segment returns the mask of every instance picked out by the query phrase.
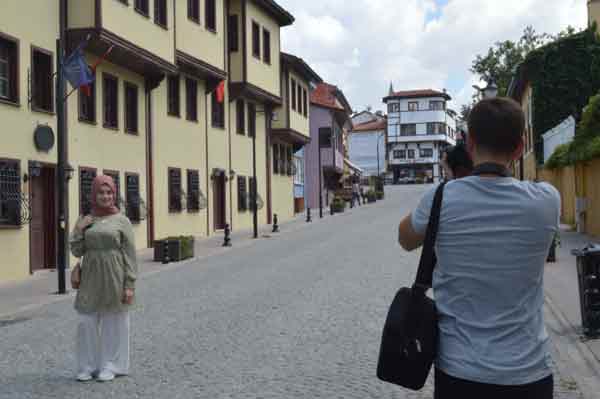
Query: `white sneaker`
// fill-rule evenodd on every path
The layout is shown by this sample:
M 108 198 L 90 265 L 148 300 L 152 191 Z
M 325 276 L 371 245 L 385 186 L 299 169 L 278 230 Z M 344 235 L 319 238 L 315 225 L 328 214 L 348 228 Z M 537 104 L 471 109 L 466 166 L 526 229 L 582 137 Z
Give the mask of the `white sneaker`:
M 115 374 L 109 370 L 102 370 L 97 377 L 98 381 L 102 382 L 106 382 L 114 380 L 115 376 Z
M 93 378 L 91 374 L 86 372 L 82 372 L 77 375 L 77 380 L 81 382 L 86 382 L 92 380 L 92 378 Z

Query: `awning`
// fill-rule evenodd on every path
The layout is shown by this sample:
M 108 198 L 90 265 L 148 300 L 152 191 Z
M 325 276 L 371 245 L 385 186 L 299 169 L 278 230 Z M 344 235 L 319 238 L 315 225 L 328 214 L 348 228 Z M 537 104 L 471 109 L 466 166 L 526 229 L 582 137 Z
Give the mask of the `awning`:
M 271 129 L 272 137 L 290 144 L 294 145 L 294 150 L 296 151 L 311 142 L 311 138 L 310 137 L 292 129 Z
M 349 160 L 346 158 L 344 158 L 344 163 L 351 169 L 355 172 L 361 175 L 363 174 L 363 170 L 359 167 L 354 164 Z

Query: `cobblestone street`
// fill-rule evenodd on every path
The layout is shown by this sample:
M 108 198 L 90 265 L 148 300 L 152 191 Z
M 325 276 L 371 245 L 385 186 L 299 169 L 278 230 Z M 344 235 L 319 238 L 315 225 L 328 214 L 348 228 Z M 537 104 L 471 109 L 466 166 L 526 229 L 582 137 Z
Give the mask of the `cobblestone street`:
M 282 233 L 241 248 L 234 247 L 228 253 L 203 259 L 141 278 L 138 290 L 138 304 L 132 314 L 132 374 L 109 383 L 79 383 L 74 380 L 74 347 L 77 318 L 70 301 L 54 303 L 22 315 L 0 328 L 0 399 L 51 398 L 203 398 L 212 399 L 361 398 L 432 398 L 431 385 L 417 394 L 379 381 L 375 375 L 380 336 L 387 309 L 398 287 L 411 283 L 418 260 L 418 253 L 405 253 L 396 243 L 397 225 L 401 217 L 414 207 L 425 186 L 388 187 L 386 200 L 309 224 L 301 222 L 282 227 Z M 556 399 L 580 398 L 580 394 L 568 376 L 556 375 Z

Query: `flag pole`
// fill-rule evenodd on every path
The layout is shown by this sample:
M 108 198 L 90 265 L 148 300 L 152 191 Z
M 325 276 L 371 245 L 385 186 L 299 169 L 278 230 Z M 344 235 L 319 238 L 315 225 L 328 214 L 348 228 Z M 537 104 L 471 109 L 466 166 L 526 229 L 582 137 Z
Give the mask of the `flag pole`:
M 63 99 L 65 94 L 65 78 L 63 72 L 63 65 L 66 37 L 66 0 L 60 0 L 59 6 L 60 14 L 59 18 L 60 34 L 57 44 L 57 69 L 56 92 L 57 137 L 57 208 L 58 213 L 57 234 L 57 264 L 58 286 L 58 294 L 66 294 L 66 272 L 68 260 L 68 231 L 69 227 L 68 212 L 68 189 L 66 175 L 66 169 L 68 164 L 66 120 L 66 105 Z

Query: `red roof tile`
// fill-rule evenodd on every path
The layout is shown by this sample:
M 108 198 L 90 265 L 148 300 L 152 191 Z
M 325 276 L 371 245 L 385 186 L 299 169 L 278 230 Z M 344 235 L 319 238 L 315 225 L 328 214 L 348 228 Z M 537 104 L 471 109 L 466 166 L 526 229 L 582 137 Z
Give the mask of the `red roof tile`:
M 331 108 L 336 110 L 345 111 L 344 107 L 337 100 L 335 93 L 338 89 L 336 86 L 325 83 L 319 83 L 316 87 L 311 94 L 311 103 L 328 108 Z
M 362 132 L 366 131 L 385 130 L 387 124 L 387 120 L 385 119 L 380 119 L 382 120 L 369 121 L 355 126 L 352 130 L 352 132 Z
M 417 90 L 399 91 L 387 96 L 384 100 L 388 98 L 396 98 L 394 97 L 403 98 L 411 98 L 434 97 L 444 97 L 449 100 L 452 98 L 446 93 L 430 89 L 426 89 L 424 90 Z

